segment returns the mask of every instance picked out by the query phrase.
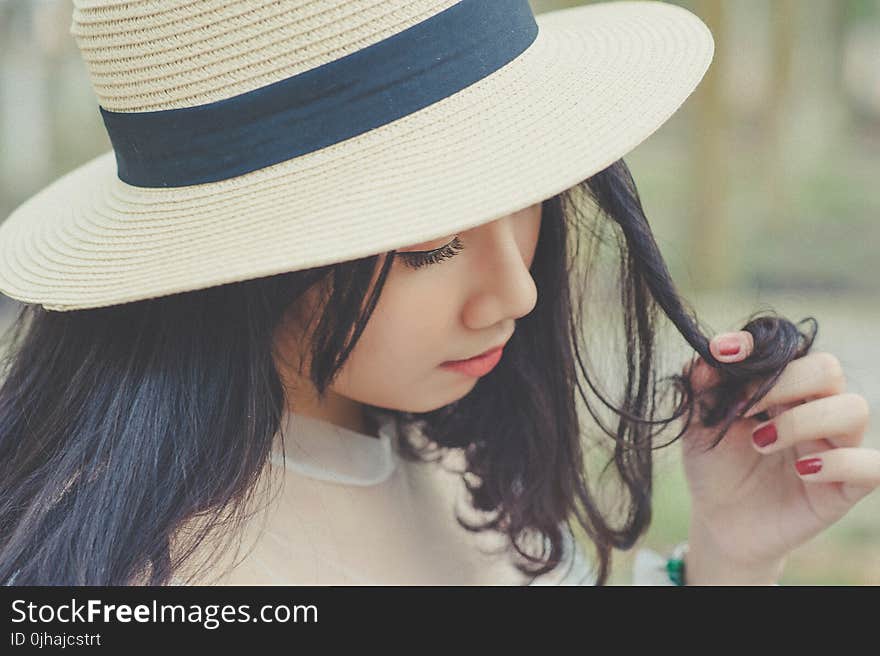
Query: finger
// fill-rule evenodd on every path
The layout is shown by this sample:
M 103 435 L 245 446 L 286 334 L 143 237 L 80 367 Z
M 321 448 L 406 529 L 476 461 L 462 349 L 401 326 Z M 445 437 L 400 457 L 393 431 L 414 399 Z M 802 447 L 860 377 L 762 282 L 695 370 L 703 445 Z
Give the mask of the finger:
M 789 362 L 774 385 L 763 398 L 750 409 L 744 416 L 749 417 L 778 405 L 790 403 L 798 403 L 806 399 L 826 397 L 844 392 L 846 387 L 846 380 L 840 363 L 835 355 L 825 352 L 815 352 Z M 749 397 L 753 394 L 759 385 L 754 383 L 749 385 Z
M 796 471 L 802 480 L 811 482 L 840 482 L 854 487 L 875 488 L 880 485 L 880 450 L 868 448 L 837 448 L 802 457 L 796 463 Z
M 736 332 L 722 333 L 712 338 L 709 344 L 710 351 L 715 358 L 723 362 L 735 362 L 746 358 L 752 353 L 754 346 L 753 336 L 747 331 L 738 331 Z M 713 387 L 721 381 L 718 369 L 709 365 L 702 357 L 698 356 L 689 363 L 687 370 L 693 387 L 698 391 Z
M 861 395 L 854 393 L 844 393 L 818 399 L 789 408 L 769 421 L 759 424 L 753 431 L 753 446 L 762 453 L 772 453 L 792 446 L 800 442 L 825 438 L 835 447 L 857 447 L 862 443 L 870 418 L 870 408 L 866 399 Z
M 722 333 L 713 337 L 710 343 L 710 350 L 713 356 L 720 361 L 725 362 L 736 362 L 745 359 L 753 352 L 754 346 L 754 339 L 751 333 L 747 331 L 737 331 L 733 332 Z

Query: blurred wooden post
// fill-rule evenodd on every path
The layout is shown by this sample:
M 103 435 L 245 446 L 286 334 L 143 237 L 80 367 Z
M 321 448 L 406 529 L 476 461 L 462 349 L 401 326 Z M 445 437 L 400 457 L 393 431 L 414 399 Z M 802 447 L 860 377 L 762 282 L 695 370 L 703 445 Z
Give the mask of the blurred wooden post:
M 841 42 L 843 13 L 837 0 L 815 0 L 807 5 L 795 0 L 777 0 L 772 3 L 773 35 L 770 88 L 768 96 L 766 140 L 767 226 L 775 234 L 782 234 L 796 225 L 797 199 L 793 191 L 795 182 L 824 169 L 826 160 L 835 158 L 843 148 L 840 141 L 849 137 L 847 129 L 847 110 L 840 81 L 843 46 Z
M 729 245 L 730 234 L 726 215 L 727 183 L 728 174 L 727 111 L 723 98 L 724 60 L 725 41 L 724 36 L 724 9 L 722 0 L 696 0 L 694 6 L 696 14 L 708 25 L 715 39 L 716 48 L 712 64 L 694 94 L 694 121 L 692 147 L 694 209 L 689 219 L 691 225 L 689 251 L 692 258 L 690 268 L 694 275 L 694 287 L 698 290 L 715 289 L 729 286 L 732 282 L 732 257 Z
M 777 0 L 770 5 L 771 26 L 770 71 L 767 100 L 766 122 L 764 127 L 765 143 L 763 178 L 766 186 L 767 211 L 766 224 L 771 233 L 778 234 L 792 221 L 791 186 L 790 182 L 791 172 L 787 164 L 787 143 L 785 137 L 793 117 L 790 100 L 793 62 L 796 42 L 796 26 L 798 11 L 794 0 Z
M 5 220 L 6 214 L 26 196 L 35 191 L 49 178 L 52 143 L 46 128 L 48 122 L 47 89 L 44 72 L 46 62 L 43 52 L 32 44 L 34 5 L 23 3 L 13 6 L 17 11 L 5 14 L 9 22 L 1 27 L 5 37 L 0 47 L 0 85 L 5 89 L 0 99 L 0 195 L 0 221 Z

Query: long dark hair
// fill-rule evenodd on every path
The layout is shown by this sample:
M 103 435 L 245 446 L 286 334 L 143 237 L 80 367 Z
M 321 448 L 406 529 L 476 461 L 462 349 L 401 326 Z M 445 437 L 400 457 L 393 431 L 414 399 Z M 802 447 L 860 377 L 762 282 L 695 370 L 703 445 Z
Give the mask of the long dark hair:
M 17 585 L 163 585 L 218 531 L 235 536 L 247 518 L 250 500 L 263 498 L 260 484 L 286 401 L 274 338 L 287 312 L 315 285 L 323 291 L 308 374 L 319 394 L 325 392 L 348 357 L 376 305 L 395 251 L 357 260 L 103 308 L 58 312 L 25 303 L 8 331 L 0 396 L 0 582 Z M 666 445 L 683 435 L 699 402 L 700 421 L 719 428 L 716 445 L 736 417 L 731 410 L 753 380 L 761 382 L 747 407 L 764 396 L 788 362 L 808 352 L 816 332 L 802 334 L 791 322 L 776 316 L 753 316 L 743 328 L 755 336 L 755 355 L 738 364 L 716 362 L 694 313 L 679 296 L 655 242 L 628 169 L 622 159 L 574 187 L 542 202 L 542 225 L 531 270 L 539 293 L 536 308 L 519 320 L 501 363 L 462 399 L 431 412 L 416 414 L 389 410 L 401 427 L 417 425 L 434 447 L 464 448 L 473 507 L 493 515 L 482 525 L 460 521 L 469 530 L 500 529 L 524 561 L 516 566 L 533 577 L 555 568 L 562 555 L 563 529 L 575 520 L 592 541 L 597 555 L 597 585 L 607 582 L 613 548 L 629 550 L 651 523 L 653 437 L 682 416 L 684 426 Z M 607 308 L 587 299 L 591 292 L 613 289 L 592 272 L 610 262 L 601 246 L 616 242 L 625 365 L 622 401 L 615 403 L 598 386 L 587 339 L 600 337 L 598 353 L 608 353 Z M 658 310 L 662 310 L 691 347 L 721 373 L 721 384 L 698 396 L 685 374 L 658 379 L 655 346 Z M 615 495 L 616 508 L 603 509 L 591 487 L 600 479 L 590 471 L 605 447 L 613 449 L 601 473 L 613 462 L 625 495 Z M 671 416 L 656 420 L 663 384 L 674 396 Z M 612 426 L 590 400 L 590 391 L 616 419 Z M 403 457 L 419 457 L 420 449 L 402 440 Z M 541 554 L 528 547 L 532 537 L 542 538 Z M 181 532 L 196 517 L 199 530 Z

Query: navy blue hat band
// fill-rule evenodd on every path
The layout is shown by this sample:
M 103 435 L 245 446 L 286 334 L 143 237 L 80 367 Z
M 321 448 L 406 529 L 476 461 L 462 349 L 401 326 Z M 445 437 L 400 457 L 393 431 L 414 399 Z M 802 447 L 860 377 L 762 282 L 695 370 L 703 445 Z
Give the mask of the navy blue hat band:
M 458 92 L 504 66 L 528 48 L 538 35 L 538 26 L 527 0 L 465 0 L 391 37 L 356 52 L 303 73 L 233 97 L 198 106 L 146 112 L 115 112 L 99 107 L 115 153 L 120 180 L 138 187 L 177 187 L 217 181 L 251 172 L 348 139 L 407 115 Z

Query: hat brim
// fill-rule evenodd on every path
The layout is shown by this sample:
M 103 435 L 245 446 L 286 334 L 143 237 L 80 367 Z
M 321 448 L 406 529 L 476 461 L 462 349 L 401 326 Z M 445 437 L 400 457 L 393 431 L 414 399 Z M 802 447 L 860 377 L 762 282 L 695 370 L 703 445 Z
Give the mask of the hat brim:
M 526 208 L 571 187 L 623 157 L 664 124 L 696 88 L 712 61 L 715 43 L 707 26 L 687 9 L 662 2 L 614 2 L 570 8 L 536 15 L 540 33 L 530 47 L 503 68 L 457 93 L 406 117 L 324 149 L 228 180 L 179 188 L 138 188 L 119 181 L 113 151 L 106 152 L 59 179 L 18 207 L 0 227 L 0 291 L 11 297 L 59 311 L 102 307 L 350 260 L 460 232 Z

